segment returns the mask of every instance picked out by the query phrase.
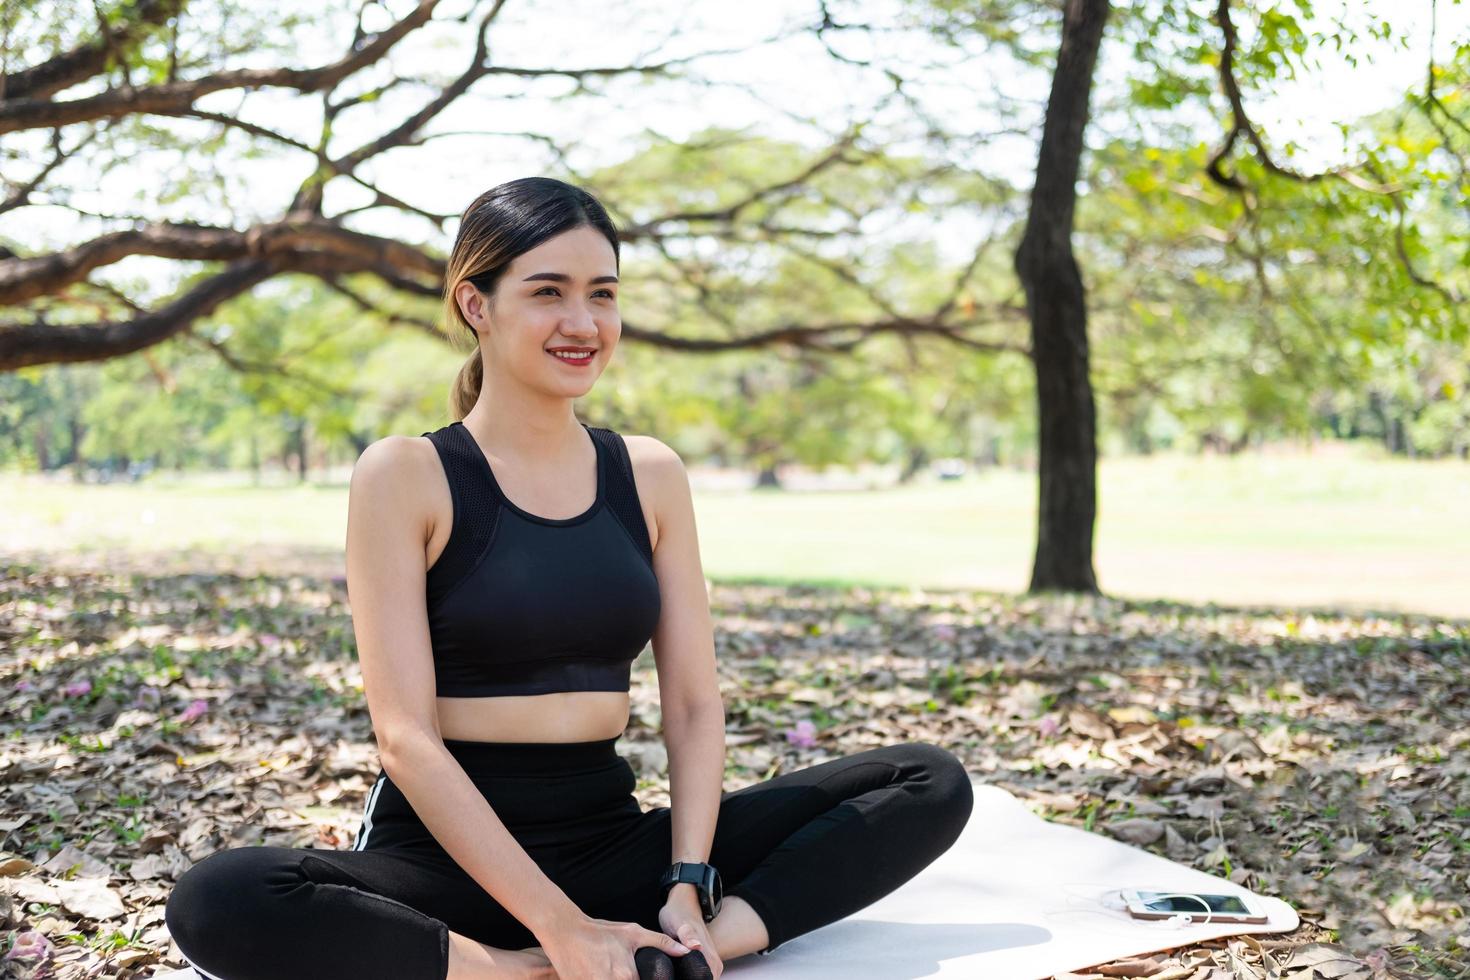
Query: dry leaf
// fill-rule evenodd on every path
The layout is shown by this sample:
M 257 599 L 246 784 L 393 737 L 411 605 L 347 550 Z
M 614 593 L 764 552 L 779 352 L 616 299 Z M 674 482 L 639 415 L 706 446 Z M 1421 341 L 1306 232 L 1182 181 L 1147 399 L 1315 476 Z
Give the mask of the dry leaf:
M 1165 824 L 1159 820 L 1148 818 L 1137 818 L 1111 822 L 1102 828 L 1121 841 L 1139 846 L 1145 846 L 1159 840 L 1165 833 Z
M 1074 708 L 1068 712 L 1067 723 L 1070 729 L 1079 734 L 1098 740 L 1105 740 L 1113 738 L 1115 734 L 1112 728 L 1094 713 L 1082 709 Z
M 1096 967 L 1097 972 L 1105 976 L 1114 977 L 1149 977 L 1160 973 L 1164 968 L 1164 964 L 1158 959 L 1154 957 L 1118 960 L 1108 964 L 1103 964 Z
M 52 883 L 64 907 L 73 913 L 94 919 L 109 919 L 127 914 L 119 894 L 100 878 L 79 878 L 74 880 L 59 880 Z

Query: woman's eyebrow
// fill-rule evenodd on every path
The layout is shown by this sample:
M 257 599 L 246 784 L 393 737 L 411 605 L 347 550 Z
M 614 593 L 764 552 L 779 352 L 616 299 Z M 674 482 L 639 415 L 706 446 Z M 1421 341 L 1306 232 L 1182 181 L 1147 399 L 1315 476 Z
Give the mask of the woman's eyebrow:
M 572 282 L 572 277 L 564 273 L 552 272 L 539 272 L 526 277 L 523 281 L 544 280 L 550 280 L 560 282 Z M 608 283 L 616 283 L 620 280 L 615 276 L 601 276 L 589 280 L 589 284 Z

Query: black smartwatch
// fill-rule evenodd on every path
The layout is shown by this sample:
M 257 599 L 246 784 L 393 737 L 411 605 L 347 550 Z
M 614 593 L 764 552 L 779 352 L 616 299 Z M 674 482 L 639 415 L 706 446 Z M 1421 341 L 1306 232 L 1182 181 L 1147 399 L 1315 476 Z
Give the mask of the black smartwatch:
M 719 872 L 707 862 L 674 862 L 661 876 L 660 883 L 663 899 L 667 900 L 669 890 L 676 884 L 690 883 L 695 885 L 704 921 L 711 921 L 720 911 L 723 891 Z

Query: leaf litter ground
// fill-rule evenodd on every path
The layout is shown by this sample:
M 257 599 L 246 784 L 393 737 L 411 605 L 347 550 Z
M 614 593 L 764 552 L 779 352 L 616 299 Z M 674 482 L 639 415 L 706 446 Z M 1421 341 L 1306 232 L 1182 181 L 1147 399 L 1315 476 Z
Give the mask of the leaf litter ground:
M 1470 621 L 1404 614 L 1189 605 L 1101 597 L 718 583 L 711 588 L 720 681 L 727 715 L 727 789 L 876 745 L 918 738 L 950 747 L 979 779 L 1004 787 L 1045 818 L 1104 833 L 1292 903 L 1303 919 L 1294 934 L 1222 939 L 1094 967 L 1065 977 L 1148 976 L 1156 979 L 1470 977 L 1465 895 L 1470 892 Z M 30 556 L 0 560 L 0 663 L 6 739 L 0 762 L 0 908 L 8 931 L 0 977 L 146 977 L 184 964 L 163 927 L 163 904 L 176 876 L 216 849 L 257 844 L 350 848 L 378 759 L 357 667 L 345 583 L 331 558 L 271 571 L 133 555 L 74 560 Z M 667 804 L 667 756 L 661 744 L 653 660 L 647 649 L 635 665 L 631 716 L 622 747 L 641 774 L 637 794 L 645 805 Z

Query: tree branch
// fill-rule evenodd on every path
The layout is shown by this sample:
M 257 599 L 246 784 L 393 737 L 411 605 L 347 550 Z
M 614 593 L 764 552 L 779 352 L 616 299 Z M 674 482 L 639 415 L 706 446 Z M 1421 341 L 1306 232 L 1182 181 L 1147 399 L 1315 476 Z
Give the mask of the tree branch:
M 1454 304 L 1464 303 L 1465 297 L 1456 291 L 1423 275 L 1414 266 L 1405 246 L 1404 229 L 1406 209 L 1401 196 L 1405 189 L 1402 183 L 1391 181 L 1371 159 L 1359 165 L 1348 164 L 1311 174 L 1280 165 L 1271 155 L 1257 127 L 1249 119 L 1234 70 L 1234 59 L 1238 38 L 1230 14 L 1230 0 L 1217 0 L 1215 18 L 1224 38 L 1220 66 L 1221 84 L 1231 108 L 1232 122 L 1221 145 L 1213 152 L 1205 170 L 1215 183 L 1242 196 L 1251 207 L 1251 188 L 1235 173 L 1227 173 L 1223 164 L 1239 137 L 1244 137 L 1254 150 L 1256 158 L 1269 173 L 1300 183 L 1310 183 L 1329 178 L 1337 178 L 1361 190 L 1386 196 L 1396 211 L 1395 237 L 1396 252 L 1410 279 L 1418 285 L 1435 290 Z M 1366 181 L 1355 172 L 1357 165 L 1371 173 L 1377 182 Z M 1433 72 L 1431 63 L 1431 95 Z
M 0 76 L 0 101 L 26 99 L 37 100 L 46 99 L 58 92 L 95 76 L 106 70 L 109 52 L 127 49 L 142 41 L 158 26 L 165 23 L 182 9 L 183 0 L 139 0 L 132 8 L 132 17 L 81 44 L 38 65 Z
M 122 322 L 104 321 L 89 324 L 61 326 L 41 322 L 0 328 L 0 369 L 9 370 L 36 364 L 98 360 L 142 350 L 181 331 L 194 321 L 208 314 L 224 301 L 245 292 L 274 275 L 276 271 L 268 259 L 252 259 L 231 264 L 223 271 L 199 283 L 182 295 L 158 310 Z
M 93 96 L 56 103 L 41 97 L 8 98 L 0 104 L 0 134 L 35 128 L 57 126 L 140 113 L 179 115 L 189 113 L 197 100 L 211 92 L 239 88 L 283 87 L 311 93 L 327 88 L 384 57 L 405 36 L 428 21 L 439 0 L 421 0 L 413 12 L 334 63 L 312 69 L 281 68 L 229 70 L 191 80 L 131 89 L 111 89 Z
M 83 280 L 96 269 L 136 254 L 202 261 L 235 260 L 270 257 L 278 271 L 305 270 L 308 260 L 328 257 L 335 272 L 386 267 L 398 270 L 396 278 L 402 282 L 404 272 L 418 272 L 428 279 L 443 280 L 444 262 L 399 241 L 346 229 L 316 215 L 288 215 L 280 221 L 262 224 L 243 232 L 225 228 L 157 222 L 143 228 L 109 233 L 64 251 L 41 256 L 0 260 L 0 306 L 12 305 L 61 291 L 68 285 Z

